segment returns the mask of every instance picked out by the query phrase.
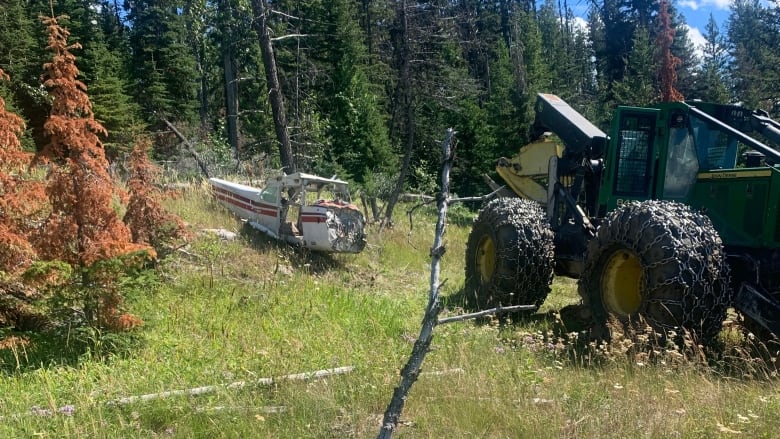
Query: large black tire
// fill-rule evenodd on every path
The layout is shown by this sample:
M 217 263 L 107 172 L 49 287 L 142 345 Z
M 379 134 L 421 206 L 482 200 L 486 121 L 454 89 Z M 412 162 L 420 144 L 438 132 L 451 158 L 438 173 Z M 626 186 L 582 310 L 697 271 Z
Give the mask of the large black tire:
M 596 237 L 589 242 L 584 269 L 579 284 L 579 292 L 585 306 L 591 310 L 595 329 L 606 329 L 610 316 L 628 324 L 647 324 L 664 340 L 671 330 L 677 335 L 676 341 L 681 341 L 682 334 L 689 333 L 700 343 L 708 344 L 719 334 L 729 301 L 728 290 L 728 270 L 721 240 L 708 218 L 681 204 L 661 201 L 647 201 L 622 206 L 611 213 L 600 226 Z
M 518 198 L 499 198 L 491 201 L 483 208 L 474 222 L 467 244 L 465 267 L 465 286 L 466 306 L 471 309 L 484 309 L 498 306 L 525 305 L 541 305 L 549 293 L 553 274 L 553 263 L 554 249 L 552 232 L 547 225 L 544 213 L 538 205 L 532 201 Z

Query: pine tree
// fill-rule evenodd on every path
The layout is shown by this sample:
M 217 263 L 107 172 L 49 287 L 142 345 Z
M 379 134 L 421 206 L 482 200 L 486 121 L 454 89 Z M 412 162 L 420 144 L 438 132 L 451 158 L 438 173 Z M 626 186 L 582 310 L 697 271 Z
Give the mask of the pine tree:
M 0 250 L 0 272 L 12 275 L 18 273 L 35 260 L 36 255 L 30 240 L 30 235 L 34 229 L 45 197 L 41 185 L 36 181 L 28 178 L 27 171 L 32 158 L 31 154 L 22 150 L 20 138 L 25 128 L 23 119 L 6 108 L 4 99 L 0 96 L 0 189 Z M 8 81 L 9 77 L 0 68 L 0 81 Z
M 670 23 L 671 27 L 674 31 L 674 37 L 670 49 L 672 55 L 680 60 L 679 66 L 676 69 L 677 79 L 676 88 L 685 98 L 690 98 L 695 92 L 698 72 L 701 62 L 696 53 L 695 47 L 689 35 L 685 20 L 682 14 L 677 12 L 673 4 L 667 2 L 668 13 L 671 19 Z M 657 40 L 658 36 L 656 33 L 655 37 Z
M 731 7 L 731 15 L 728 22 L 728 36 L 731 43 L 730 54 L 732 58 L 730 76 L 733 82 L 735 97 L 750 108 L 761 108 L 771 111 L 778 111 L 776 103 L 780 100 L 780 75 L 776 69 L 780 62 L 780 55 L 777 51 L 777 43 L 780 39 L 780 29 L 773 25 L 772 14 L 757 0 L 736 0 Z
M 105 134 L 105 129 L 95 119 L 84 83 L 77 79 L 79 73 L 72 50 L 78 48 L 78 44 L 68 45 L 69 32 L 61 27 L 57 18 L 44 18 L 48 36 L 48 49 L 53 52 L 52 60 L 44 65 L 44 85 L 50 93 L 51 112 L 44 128 L 50 142 L 38 153 L 37 161 L 47 163 L 49 168 L 46 191 L 51 210 L 34 241 L 38 255 L 47 260 L 58 260 L 74 266 L 77 277 L 77 298 L 83 306 L 87 323 L 113 327 L 117 325 L 119 316 L 117 308 L 121 299 L 110 271 L 102 270 L 100 262 L 148 248 L 132 244 L 130 231 L 120 220 L 112 207 L 112 198 L 115 187 L 108 173 L 108 165 L 99 136 Z
M 146 120 L 158 126 L 161 124 L 157 113 L 174 121 L 195 122 L 199 104 L 197 99 L 198 77 L 195 58 L 187 42 L 187 31 L 182 13 L 184 4 L 177 0 L 154 1 L 150 0 L 138 0 L 130 3 L 128 18 L 132 23 L 130 34 L 130 42 L 133 55 L 132 61 L 134 82 L 133 86 L 137 101 L 141 103 Z
M 133 140 L 143 128 L 140 115 L 140 108 L 129 92 L 129 81 L 121 56 L 110 50 L 101 27 L 93 30 L 94 34 L 92 42 L 83 49 L 84 58 L 91 66 L 90 72 L 83 75 L 85 84 L 89 87 L 91 100 L 95 117 L 106 129 L 107 135 L 104 145 L 108 158 L 112 161 L 121 155 L 125 155 L 131 150 Z
M 38 42 L 43 40 L 43 34 L 36 25 L 34 11 L 34 2 L 18 0 L 3 1 L 0 16 L 0 65 L 11 78 L 0 87 L 0 92 L 5 98 L 7 107 L 17 112 L 25 121 L 30 137 L 39 141 L 42 137 L 42 128 L 47 112 L 46 94 L 40 89 L 38 79 L 44 52 Z M 22 138 L 23 144 L 28 148 L 32 148 L 34 141 Z
M 712 102 L 725 103 L 730 102 L 726 80 L 728 64 L 727 42 L 720 32 L 717 23 L 711 13 L 708 22 L 705 28 L 705 44 L 702 49 L 703 55 L 702 65 L 699 75 L 701 79 L 698 81 L 696 94 L 690 97 Z
M 123 221 L 131 231 L 133 242 L 153 247 L 160 258 L 170 252 L 172 244 L 187 237 L 185 225 L 179 217 L 168 212 L 163 208 L 160 202 L 163 194 L 156 186 L 160 170 L 149 158 L 152 141 L 145 137 L 140 137 L 137 142 L 128 160 L 128 166 L 130 174 L 127 184 L 130 194 L 126 212 Z
M 637 27 L 633 39 L 633 48 L 626 64 L 626 72 L 623 78 L 615 83 L 612 88 L 615 102 L 620 105 L 646 106 L 655 101 L 657 96 L 656 90 L 654 86 L 654 52 L 647 30 L 642 27 Z
M 669 14 L 667 1 L 662 0 L 658 17 L 658 33 L 656 37 L 656 55 L 662 102 L 678 102 L 684 99 L 683 95 L 676 89 L 677 79 L 677 70 L 682 63 L 681 59 L 672 54 L 671 49 L 675 32 L 671 25 L 671 18 Z
M 326 162 L 342 168 L 346 173 L 342 178 L 351 178 L 360 183 L 365 182 L 366 174 L 372 172 L 387 172 L 398 168 L 390 147 L 387 128 L 378 106 L 378 100 L 371 90 L 366 72 L 366 53 L 360 28 L 357 24 L 357 11 L 351 0 L 335 0 L 327 3 L 319 15 L 326 26 L 319 31 L 319 35 L 327 35 L 320 46 L 322 60 L 328 68 L 330 80 L 325 82 L 323 89 L 323 108 L 330 122 L 328 133 L 332 143 L 326 151 Z

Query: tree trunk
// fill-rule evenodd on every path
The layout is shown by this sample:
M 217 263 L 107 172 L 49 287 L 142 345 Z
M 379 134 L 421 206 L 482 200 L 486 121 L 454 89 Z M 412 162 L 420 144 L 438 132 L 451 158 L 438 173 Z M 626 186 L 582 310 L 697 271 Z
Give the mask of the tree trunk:
M 409 39 L 408 17 L 406 11 L 406 0 L 402 0 L 398 14 L 399 20 L 402 26 L 402 40 L 401 65 L 398 86 L 402 93 L 397 94 L 402 97 L 400 105 L 405 111 L 405 145 L 402 163 L 395 189 L 391 192 L 386 208 L 383 224 L 391 224 L 393 210 L 398 200 L 399 195 L 403 190 L 403 186 L 408 175 L 414 143 L 415 133 L 415 123 L 413 103 L 413 97 L 410 72 L 411 68 L 411 49 Z
M 226 106 L 227 113 L 226 118 L 228 141 L 236 159 L 240 158 L 240 149 L 238 133 L 238 110 L 237 81 L 231 49 L 226 48 L 223 55 L 225 88 Z
M 368 54 L 368 62 L 371 66 L 374 54 L 373 49 L 373 24 L 372 22 L 373 18 L 371 14 L 371 0 L 363 0 L 364 17 L 365 21 L 366 42 L 366 46 Z
M 272 109 L 276 134 L 279 145 L 280 157 L 284 172 L 289 174 L 298 171 L 292 152 L 280 83 L 278 77 L 273 48 L 267 23 L 266 6 L 266 0 L 251 0 L 254 17 L 254 26 L 260 41 L 263 62 L 269 89 L 269 98 Z
M 428 301 L 421 326 L 420 334 L 414 344 L 409 359 L 401 371 L 401 381 L 395 388 L 391 400 L 386 409 L 377 439 L 390 439 L 397 428 L 402 411 L 412 386 L 419 376 L 425 357 L 429 351 L 434 336 L 433 332 L 438 322 L 438 316 L 440 309 L 439 295 L 440 291 L 441 258 L 445 251 L 443 240 L 446 224 L 446 217 L 449 200 L 449 177 L 454 159 L 452 143 L 454 132 L 450 127 L 443 143 L 443 160 L 441 182 L 441 191 L 438 201 L 438 214 L 433 245 L 431 249 L 431 264 L 430 285 Z

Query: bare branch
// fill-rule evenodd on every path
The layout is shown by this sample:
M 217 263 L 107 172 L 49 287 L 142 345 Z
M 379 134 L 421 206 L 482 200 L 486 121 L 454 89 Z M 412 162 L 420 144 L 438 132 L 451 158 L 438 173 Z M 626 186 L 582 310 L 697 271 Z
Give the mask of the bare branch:
M 439 319 L 437 324 L 443 324 L 473 319 L 489 315 L 496 315 L 506 313 L 524 311 L 534 311 L 538 308 L 533 305 L 515 305 L 517 306 L 499 307 L 480 311 L 473 313 L 454 316 Z
M 267 12 L 269 12 L 288 18 L 296 20 L 301 20 L 301 18 L 288 14 L 272 9 Z
M 490 199 L 495 196 L 505 188 L 505 186 L 501 186 L 501 187 L 486 195 L 478 197 L 473 197 L 451 198 L 447 200 L 449 204 L 457 202 L 464 202 L 485 201 Z M 413 230 L 413 212 L 419 208 L 430 204 L 437 199 L 433 198 L 424 201 L 413 206 L 407 212 L 409 219 L 410 225 L 410 229 L 409 234 L 411 234 Z
M 407 396 L 413 384 L 419 376 L 423 361 L 430 348 L 433 337 L 433 331 L 438 321 L 438 314 L 440 310 L 439 299 L 439 293 L 441 286 L 439 281 L 440 273 L 440 261 L 445 249 L 442 242 L 446 223 L 446 214 L 448 202 L 450 172 L 454 158 L 451 147 L 454 134 L 454 130 L 450 128 L 443 143 L 443 158 L 441 192 L 437 198 L 439 211 L 433 246 L 431 250 L 431 275 L 428 305 L 423 319 L 420 335 L 415 342 L 409 359 L 401 372 L 401 381 L 395 389 L 391 400 L 385 412 L 381 428 L 378 435 L 378 439 L 389 439 L 397 427 Z
M 286 35 L 269 39 L 273 42 L 278 41 L 290 38 L 309 37 L 313 37 L 318 35 L 308 34 L 288 34 Z
M 477 197 L 471 197 L 451 198 L 449 203 L 462 202 L 469 202 L 482 201 L 486 201 L 492 198 L 502 191 L 506 187 L 501 185 L 501 187 L 486 195 Z
M 181 389 L 149 394 L 132 396 L 120 398 L 107 402 L 107 405 L 124 405 L 139 402 L 143 402 L 175 396 L 192 396 L 213 393 L 221 389 L 239 389 L 249 385 L 259 385 L 268 386 L 276 383 L 280 381 L 297 381 L 315 379 L 319 379 L 333 375 L 345 374 L 353 371 L 355 367 L 349 366 L 327 369 L 309 372 L 288 375 L 272 378 L 262 378 L 255 381 L 239 381 L 227 384 L 205 386 L 187 389 Z
M 327 369 L 288 375 L 272 378 L 264 378 L 254 381 L 238 381 L 233 383 L 198 387 L 189 389 L 182 389 L 149 394 L 125 397 L 107 401 L 106 405 L 111 406 L 124 405 L 139 402 L 145 402 L 175 396 L 193 396 L 212 393 L 222 389 L 240 389 L 250 385 L 258 385 L 269 386 L 282 381 L 302 381 L 325 378 L 334 375 L 348 374 L 354 370 L 354 366 L 345 366 L 332 369 Z M 57 408 L 42 408 L 35 405 L 29 412 L 12 414 L 7 416 L 0 416 L 0 421 L 11 418 L 20 418 L 24 416 L 49 416 L 57 413 L 70 416 L 76 409 L 75 405 L 70 404 Z M 281 413 L 287 410 L 284 406 L 269 406 L 253 409 L 268 413 Z M 215 407 L 210 410 L 220 410 L 227 409 L 226 407 Z
M 181 139 L 189 153 L 192 155 L 205 177 L 208 178 L 210 177 L 208 170 L 205 163 L 201 158 L 195 149 L 194 145 L 190 141 L 170 122 L 163 115 L 157 114 L 160 119 L 173 131 L 175 135 Z

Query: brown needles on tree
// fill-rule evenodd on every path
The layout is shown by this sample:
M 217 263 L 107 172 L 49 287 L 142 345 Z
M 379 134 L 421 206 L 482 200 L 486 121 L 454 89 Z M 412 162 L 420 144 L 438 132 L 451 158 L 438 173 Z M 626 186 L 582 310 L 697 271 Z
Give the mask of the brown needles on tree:
M 125 223 L 131 230 L 133 242 L 152 246 L 160 257 L 170 252 L 173 242 L 187 238 L 186 228 L 182 220 L 177 216 L 166 211 L 160 203 L 163 193 L 155 184 L 160 174 L 160 169 L 149 158 L 149 151 L 151 147 L 151 141 L 145 137 L 141 137 L 137 141 L 128 161 L 130 176 L 127 183 L 130 192 L 130 196 L 125 215 L 123 219 Z
M 659 75 L 661 90 L 661 102 L 676 102 L 684 100 L 684 96 L 676 89 L 677 75 L 677 69 L 682 63 L 681 59 L 675 56 L 671 52 L 671 46 L 674 40 L 675 30 L 671 26 L 671 18 L 668 11 L 668 4 L 667 0 L 661 0 L 658 17 L 659 29 L 658 36 L 656 39 L 657 53 L 659 69 Z
M 0 270 L 8 274 L 14 274 L 26 268 L 35 258 L 35 252 L 29 240 L 30 233 L 34 230 L 36 214 L 41 208 L 45 199 L 43 186 L 38 182 L 25 178 L 32 158 L 31 154 L 23 151 L 19 140 L 25 128 L 24 121 L 17 115 L 7 110 L 4 99 L 0 96 L 0 186 L 2 190 L 0 194 Z M 7 81 L 9 77 L 0 69 L 0 80 Z
M 117 191 L 108 171 L 108 164 L 99 135 L 106 135 L 105 129 L 94 117 L 85 84 L 76 79 L 79 72 L 71 50 L 81 48 L 78 44 L 68 45 L 69 32 L 58 24 L 57 18 L 42 18 L 47 27 L 48 47 L 53 53 L 52 61 L 44 65 L 44 84 L 49 94 L 52 109 L 43 129 L 49 140 L 36 157 L 36 163 L 45 164 L 48 169 L 46 192 L 50 205 L 50 212 L 43 222 L 34 244 L 39 256 L 46 260 L 66 262 L 75 270 L 69 300 L 82 303 L 85 323 L 112 328 L 124 328 L 131 325 L 122 324 L 118 310 L 122 298 L 116 285 L 122 265 L 137 264 L 139 259 L 127 255 L 154 255 L 148 246 L 134 243 L 129 229 L 120 219 L 113 207 L 114 196 Z M 105 262 L 124 256 L 123 262 L 118 264 Z

